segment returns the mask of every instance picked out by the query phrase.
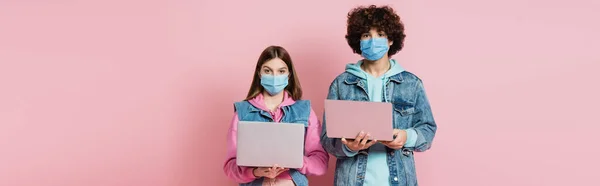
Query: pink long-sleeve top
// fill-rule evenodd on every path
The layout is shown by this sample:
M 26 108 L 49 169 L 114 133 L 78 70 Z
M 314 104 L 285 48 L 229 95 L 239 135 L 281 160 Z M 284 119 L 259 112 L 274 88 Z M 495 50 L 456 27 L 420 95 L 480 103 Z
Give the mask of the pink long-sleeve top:
M 299 172 L 306 175 L 323 175 L 327 170 L 329 156 L 320 144 L 321 124 L 318 120 L 316 114 L 311 108 L 305 140 L 305 153 L 303 161 L 303 167 L 299 169 Z M 223 168 L 226 175 L 231 179 L 239 183 L 247 183 L 256 179 L 252 172 L 253 168 L 238 166 L 236 162 L 237 146 L 236 142 L 237 134 L 237 124 L 239 120 L 237 113 L 234 114 L 227 136 L 227 157 Z M 280 122 L 283 116 L 282 107 L 291 105 L 296 102 L 285 92 L 283 101 L 274 112 L 270 111 L 267 108 L 264 102 L 264 98 L 262 94 L 250 100 L 249 103 L 258 108 L 270 113 L 275 122 Z M 277 179 L 292 179 L 287 171 L 278 175 Z

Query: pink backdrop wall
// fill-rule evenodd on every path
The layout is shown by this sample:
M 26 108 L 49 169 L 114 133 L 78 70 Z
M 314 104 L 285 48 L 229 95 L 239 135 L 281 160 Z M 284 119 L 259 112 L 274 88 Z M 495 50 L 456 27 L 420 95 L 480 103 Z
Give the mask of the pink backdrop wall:
M 527 0 L 489 1 L 466 0 L 394 1 L 256 1 L 126 0 L 85 1 L 63 0 L 1 0 L 0 8 L 0 186 L 170 186 L 235 185 L 222 174 L 226 130 L 232 115 L 232 102 L 244 99 L 258 54 L 268 45 L 282 45 L 292 53 L 307 98 L 313 100 L 316 112 L 320 114 L 330 81 L 343 70 L 345 64 L 359 59 L 345 44 L 345 15 L 354 5 L 371 3 L 390 4 L 400 13 L 407 27 L 406 48 L 395 57 L 409 70 L 419 75 L 424 80 L 439 128 L 432 150 L 416 155 L 420 185 L 431 186 L 462 185 L 599 185 L 596 168 L 600 166 L 600 153 L 592 142 L 597 142 L 598 121 L 600 50 L 599 2 L 594 0 L 560 1 Z M 313 185 L 330 185 L 332 181 L 333 158 L 328 176 L 311 178 Z

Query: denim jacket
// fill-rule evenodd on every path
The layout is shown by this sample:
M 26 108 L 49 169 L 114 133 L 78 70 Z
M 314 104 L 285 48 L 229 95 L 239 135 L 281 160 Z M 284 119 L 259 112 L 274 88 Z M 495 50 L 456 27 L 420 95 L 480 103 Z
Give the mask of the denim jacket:
M 283 118 L 281 120 L 282 123 L 303 123 L 307 128 L 311 109 L 310 102 L 306 100 L 296 100 L 296 102 L 292 105 L 282 107 L 282 111 L 284 112 Z M 238 113 L 238 117 L 240 121 L 257 121 L 272 122 L 273 120 L 272 116 L 267 112 L 253 106 L 247 101 L 240 102 L 236 102 L 235 105 L 236 112 Z M 308 178 L 297 170 L 291 169 L 290 168 L 289 173 L 296 186 L 308 186 Z M 248 183 L 239 184 L 241 186 L 262 186 L 264 178 L 260 178 Z
M 390 77 L 386 85 L 385 95 L 382 101 L 393 103 L 393 125 L 394 129 L 407 129 L 414 128 L 418 135 L 415 147 L 407 147 L 397 150 L 387 148 L 387 163 L 389 167 L 390 185 L 395 186 L 414 186 L 418 185 L 417 181 L 413 151 L 422 152 L 430 148 L 437 129 L 425 91 L 421 80 L 412 73 L 405 71 Z M 324 118 L 322 127 L 321 142 L 325 150 L 337 158 L 334 179 L 334 185 L 339 186 L 362 186 L 365 178 L 368 150 L 361 150 L 356 156 L 348 157 L 343 150 L 344 146 L 339 138 L 328 138 L 326 128 L 326 118 Z M 330 86 L 327 99 L 338 100 L 369 101 L 366 85 L 365 81 L 358 77 L 347 72 L 344 72 L 335 79 Z

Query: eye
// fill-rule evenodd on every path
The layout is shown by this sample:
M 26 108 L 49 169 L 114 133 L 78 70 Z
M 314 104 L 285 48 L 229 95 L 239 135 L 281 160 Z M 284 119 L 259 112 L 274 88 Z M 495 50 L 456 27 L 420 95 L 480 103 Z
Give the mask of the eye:
M 280 70 L 279 73 L 284 74 L 286 73 L 286 70 Z
M 272 72 L 268 69 L 264 69 L 263 72 L 268 73 Z
M 363 33 L 362 38 L 369 38 L 371 36 L 368 34 L 364 34 Z

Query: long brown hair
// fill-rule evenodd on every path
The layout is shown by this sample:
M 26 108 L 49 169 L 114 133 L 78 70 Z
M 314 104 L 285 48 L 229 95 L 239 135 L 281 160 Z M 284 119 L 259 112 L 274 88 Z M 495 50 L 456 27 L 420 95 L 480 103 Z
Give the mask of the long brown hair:
M 253 74 L 253 79 L 249 90 L 246 99 L 247 100 L 253 99 L 264 91 L 264 89 L 261 84 L 260 73 L 263 64 L 268 61 L 272 59 L 278 58 L 285 62 L 289 70 L 289 81 L 288 85 L 285 89 L 293 100 L 300 100 L 302 96 L 302 92 L 300 83 L 297 77 L 296 72 L 289 54 L 283 47 L 277 46 L 269 46 L 262 52 L 257 62 L 255 70 Z

